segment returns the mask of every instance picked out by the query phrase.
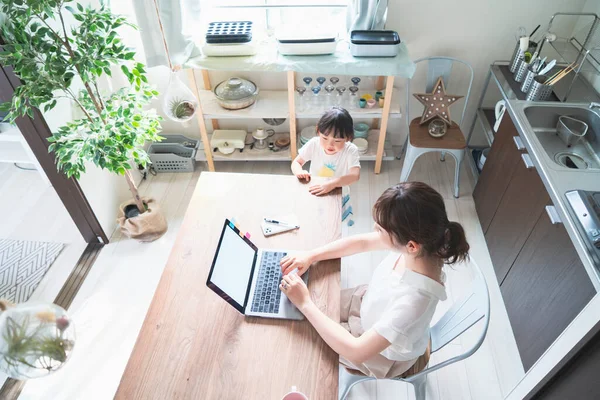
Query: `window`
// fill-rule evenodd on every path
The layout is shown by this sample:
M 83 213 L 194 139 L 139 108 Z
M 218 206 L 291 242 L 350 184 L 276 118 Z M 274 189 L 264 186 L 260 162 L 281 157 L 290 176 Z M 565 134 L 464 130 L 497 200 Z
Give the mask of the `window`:
M 201 6 L 202 24 L 204 26 L 213 21 L 250 20 L 255 24 L 255 32 L 265 31 L 270 35 L 281 29 L 317 31 L 335 32 L 342 36 L 346 29 L 346 12 L 347 0 L 217 0 L 198 0 Z M 192 33 L 199 38 L 205 33 L 203 32 Z

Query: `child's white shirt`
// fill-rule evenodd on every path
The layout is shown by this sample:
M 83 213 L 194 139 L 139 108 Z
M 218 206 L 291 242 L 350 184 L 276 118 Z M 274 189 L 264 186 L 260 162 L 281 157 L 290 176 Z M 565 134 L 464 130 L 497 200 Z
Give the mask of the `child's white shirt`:
M 320 145 L 318 136 L 308 141 L 299 151 L 299 156 L 305 161 L 311 161 L 309 172 L 311 176 L 326 177 L 330 178 L 343 176 L 348 174 L 351 168 L 356 167 L 360 167 L 360 156 L 356 145 L 350 142 L 346 142 L 343 150 L 335 154 L 331 155 L 326 154 L 325 150 Z

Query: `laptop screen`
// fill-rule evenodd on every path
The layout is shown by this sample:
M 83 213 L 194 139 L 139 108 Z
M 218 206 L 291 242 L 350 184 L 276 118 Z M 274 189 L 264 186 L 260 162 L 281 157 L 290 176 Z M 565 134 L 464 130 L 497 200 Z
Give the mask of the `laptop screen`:
M 243 313 L 247 302 L 255 262 L 257 255 L 257 249 L 247 238 L 240 236 L 239 230 L 228 220 L 226 220 L 223 229 L 208 278 L 207 285 L 237 309 Z

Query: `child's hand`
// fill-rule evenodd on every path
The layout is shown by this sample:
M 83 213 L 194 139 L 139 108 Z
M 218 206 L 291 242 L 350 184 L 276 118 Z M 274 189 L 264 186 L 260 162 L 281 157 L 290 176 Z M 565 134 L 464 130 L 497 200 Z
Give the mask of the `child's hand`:
M 295 269 L 299 270 L 298 271 L 298 275 L 301 276 L 307 271 L 312 263 L 311 258 L 307 253 L 297 253 L 299 254 L 288 255 L 280 260 L 280 264 L 283 275 L 287 275 Z
M 309 188 L 309 192 L 314 195 L 319 196 L 324 195 L 330 192 L 336 188 L 336 186 L 335 186 L 330 183 L 324 183 L 326 184 L 318 185 L 314 185 Z
M 302 170 L 302 172 L 297 174 L 296 175 L 297 179 L 301 181 L 310 182 L 311 177 L 310 176 L 309 172 Z
M 302 310 L 305 304 L 311 301 L 310 294 L 306 285 L 302 279 L 296 274 L 291 274 L 283 277 L 279 288 L 298 309 Z

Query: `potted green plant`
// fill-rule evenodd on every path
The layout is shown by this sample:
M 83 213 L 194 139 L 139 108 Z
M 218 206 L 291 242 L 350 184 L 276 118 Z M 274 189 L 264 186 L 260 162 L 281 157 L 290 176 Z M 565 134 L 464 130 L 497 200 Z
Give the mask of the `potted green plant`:
M 160 118 L 155 111 L 143 108 L 159 94 L 149 84 L 143 64 L 134 61 L 135 52 L 124 45 L 117 32 L 118 27 L 130 24 L 125 17 L 112 14 L 103 4 L 98 8 L 85 7 L 70 0 L 0 0 L 0 10 L 5 16 L 0 31 L 1 44 L 0 63 L 4 66 L 11 66 L 23 84 L 16 88 L 11 102 L 2 104 L 2 110 L 8 111 L 7 120 L 12 123 L 19 117 L 28 115 L 33 118 L 33 108 L 49 111 L 56 107 L 58 98 L 67 98 L 81 110 L 82 118 L 74 120 L 61 127 L 48 139 L 51 143 L 48 150 L 55 153 L 58 167 L 68 177 L 79 178 L 86 170 L 86 164 L 90 162 L 101 168 L 125 177 L 133 198 L 131 202 L 139 215 L 131 218 L 124 216 L 126 204 L 122 206 L 120 222 L 125 233 L 141 240 L 154 240 L 166 232 L 166 221 L 154 203 L 141 198 L 131 173 L 132 165 L 146 166 L 150 158 L 143 148 L 144 142 L 160 140 Z M 113 66 L 119 66 L 129 84 L 111 93 L 100 93 L 98 81 L 101 76 L 111 76 Z M 75 21 L 72 25 L 66 22 L 67 18 Z M 134 218 L 147 220 L 142 222 Z

